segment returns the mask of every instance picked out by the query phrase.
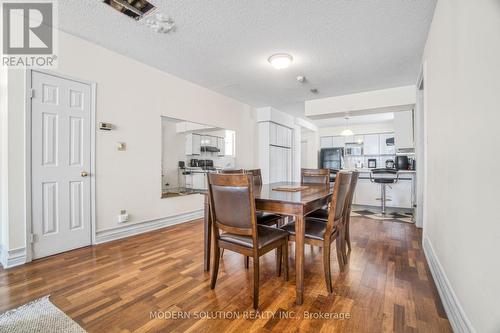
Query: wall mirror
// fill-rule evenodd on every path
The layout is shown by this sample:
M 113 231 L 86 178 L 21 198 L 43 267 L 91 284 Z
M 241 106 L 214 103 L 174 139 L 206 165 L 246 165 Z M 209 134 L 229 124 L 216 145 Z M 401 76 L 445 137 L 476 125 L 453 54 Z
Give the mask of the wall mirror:
M 235 131 L 209 125 L 196 123 L 184 120 L 161 116 L 162 142 L 161 160 L 162 164 L 161 170 L 162 174 L 161 198 L 168 198 L 206 192 L 208 188 L 207 179 L 207 173 L 218 172 L 224 169 L 233 169 L 235 165 Z

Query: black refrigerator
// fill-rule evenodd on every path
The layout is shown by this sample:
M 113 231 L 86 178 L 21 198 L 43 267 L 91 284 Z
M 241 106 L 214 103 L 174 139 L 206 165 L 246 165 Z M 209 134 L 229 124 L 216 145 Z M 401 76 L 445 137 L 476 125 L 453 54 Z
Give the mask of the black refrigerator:
M 335 178 L 337 172 L 343 168 L 343 164 L 344 148 L 324 148 L 320 150 L 320 163 L 319 168 L 327 168 L 331 170 L 330 181 L 333 182 Z

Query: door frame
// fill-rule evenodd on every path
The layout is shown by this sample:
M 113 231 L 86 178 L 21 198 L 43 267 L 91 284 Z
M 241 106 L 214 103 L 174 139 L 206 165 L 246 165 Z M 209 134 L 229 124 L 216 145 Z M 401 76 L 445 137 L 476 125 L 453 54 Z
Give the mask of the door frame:
M 50 70 L 34 69 L 26 69 L 25 72 L 25 187 L 25 207 L 26 253 L 26 262 L 31 262 L 33 257 L 32 234 L 33 227 L 32 212 L 32 149 L 31 145 L 32 129 L 32 116 L 31 100 L 32 76 L 34 72 L 37 72 L 81 83 L 89 86 L 91 91 L 90 104 L 90 159 L 90 210 L 90 220 L 91 246 L 96 244 L 96 183 L 95 175 L 96 153 L 96 95 L 97 83 L 76 78 Z
M 422 102 L 416 110 L 422 114 L 420 114 L 422 126 L 418 128 L 419 142 L 422 135 L 422 147 L 418 147 L 418 150 L 423 150 L 423 163 L 417 159 L 417 166 L 416 171 L 417 178 L 422 178 L 422 203 L 418 202 L 419 193 L 417 184 L 417 189 L 416 193 L 417 197 L 417 210 L 420 203 L 422 206 L 421 226 L 418 220 L 416 222 L 416 226 L 422 228 L 424 233 L 425 233 L 428 215 L 428 195 L 427 191 L 428 167 L 428 155 L 427 126 L 426 124 L 428 119 L 427 98 L 427 88 L 428 84 L 427 79 L 427 64 L 425 60 L 421 65 L 419 75 L 416 84 L 416 93 L 418 98 L 419 91 L 422 90 Z M 423 89 L 419 88 L 423 85 Z

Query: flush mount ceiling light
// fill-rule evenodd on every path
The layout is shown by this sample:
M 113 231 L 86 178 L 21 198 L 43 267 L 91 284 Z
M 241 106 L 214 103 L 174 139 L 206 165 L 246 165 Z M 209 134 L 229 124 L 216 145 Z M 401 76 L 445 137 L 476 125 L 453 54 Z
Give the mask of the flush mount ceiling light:
M 346 128 L 341 132 L 341 136 L 353 136 L 354 134 L 352 130 L 350 129 L 349 128 L 349 122 L 348 124 L 349 117 L 347 116 L 345 117 L 346 123 Z
M 278 70 L 288 68 L 292 62 L 293 61 L 293 57 L 288 54 L 282 53 L 280 54 L 275 54 L 269 57 L 268 61 L 274 68 Z

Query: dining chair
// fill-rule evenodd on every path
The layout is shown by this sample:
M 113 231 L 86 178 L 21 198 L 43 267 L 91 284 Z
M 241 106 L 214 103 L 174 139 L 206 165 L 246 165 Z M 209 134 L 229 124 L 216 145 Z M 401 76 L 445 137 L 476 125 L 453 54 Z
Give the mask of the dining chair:
M 253 258 L 253 308 L 258 309 L 259 285 L 259 258 L 266 253 L 277 248 L 277 276 L 281 275 L 281 266 L 284 266 L 284 279 L 288 281 L 288 232 L 277 228 L 257 224 L 255 201 L 253 191 L 253 176 L 248 174 L 208 174 L 209 188 L 210 210 L 212 221 L 214 240 L 214 255 L 210 287 L 215 288 L 219 266 L 221 248 L 236 252 Z
M 274 224 L 278 228 L 280 222 L 283 218 L 283 216 L 276 214 L 257 211 L 257 223 L 270 226 Z M 262 186 L 262 178 L 261 169 L 252 169 L 250 170 L 245 170 L 245 173 L 251 174 L 253 176 L 253 180 L 254 188 L 257 187 Z
M 322 184 L 329 185 L 330 183 L 330 170 L 328 169 L 308 169 L 302 168 L 301 171 L 301 182 L 303 185 L 308 184 Z
M 359 171 L 353 171 L 350 184 L 349 191 L 346 202 L 346 206 L 344 228 L 344 238 L 345 242 L 342 247 L 342 252 L 344 259 L 344 264 L 346 264 L 348 260 L 345 248 L 346 244 L 349 252 L 352 250 L 350 236 L 350 217 L 352 209 L 352 204 L 355 191 L 359 175 Z M 328 221 L 328 215 L 329 213 L 327 209 L 319 209 L 308 215 L 308 217 L 316 219 L 325 223 Z
M 221 173 L 226 174 L 240 174 L 244 173 L 244 170 L 242 169 L 225 169 L 221 171 Z
M 349 188 L 352 176 L 350 172 L 340 172 L 337 175 L 333 191 L 327 222 L 320 221 L 316 219 L 306 216 L 305 221 L 305 243 L 316 246 L 322 247 L 323 263 L 326 287 L 329 293 L 333 292 L 330 263 L 330 250 L 331 244 L 335 239 L 336 243 L 337 260 L 341 271 L 344 270 L 342 251 L 344 215 L 346 207 L 346 202 L 349 192 Z M 290 232 L 289 240 L 295 241 L 295 222 L 283 225 L 282 229 Z

